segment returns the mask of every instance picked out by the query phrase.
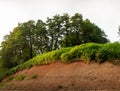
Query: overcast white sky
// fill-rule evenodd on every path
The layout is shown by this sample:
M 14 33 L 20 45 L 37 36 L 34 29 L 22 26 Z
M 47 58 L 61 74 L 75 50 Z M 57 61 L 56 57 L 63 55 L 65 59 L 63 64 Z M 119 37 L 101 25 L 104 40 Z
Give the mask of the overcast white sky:
M 19 21 L 20 22 L 25 22 L 31 19 L 35 20 L 42 19 L 40 20 L 44 20 L 48 17 L 51 17 L 56 14 L 60 14 L 67 13 L 71 15 L 72 15 L 75 13 L 80 13 L 82 14 L 84 19 L 87 18 L 91 20 L 91 22 L 95 23 L 97 25 L 102 29 L 103 29 L 108 36 L 108 40 L 109 38 L 112 42 L 117 41 L 120 39 L 117 34 L 119 25 L 120 25 L 120 0 L 0 0 L 0 43 L 3 39 L 3 36 L 10 33 L 8 32 L 11 31 L 12 31 L 14 27 L 16 27 Z

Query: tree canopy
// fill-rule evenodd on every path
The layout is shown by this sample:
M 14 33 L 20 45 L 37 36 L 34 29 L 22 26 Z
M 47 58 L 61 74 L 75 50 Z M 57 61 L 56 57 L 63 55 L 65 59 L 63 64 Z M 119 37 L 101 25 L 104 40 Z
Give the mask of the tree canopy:
M 62 47 L 68 47 L 78 45 L 89 42 L 101 43 L 105 43 L 109 41 L 106 37 L 106 36 L 103 30 L 93 23 L 88 19 L 83 20 L 83 18 L 81 14 L 77 13 L 72 16 L 71 16 L 66 13 L 62 15 L 57 14 L 51 18 L 48 17 L 45 23 L 41 20 L 37 20 L 37 22 L 33 21 L 35 20 L 30 20 L 26 22 L 22 23 L 19 23 L 17 27 L 14 28 L 12 32 L 4 37 L 4 41 L 1 43 L 0 56 L 0 61 L 3 67 L 10 68 L 22 63 L 33 57 L 38 54 L 40 54 L 53 50 L 58 49 Z

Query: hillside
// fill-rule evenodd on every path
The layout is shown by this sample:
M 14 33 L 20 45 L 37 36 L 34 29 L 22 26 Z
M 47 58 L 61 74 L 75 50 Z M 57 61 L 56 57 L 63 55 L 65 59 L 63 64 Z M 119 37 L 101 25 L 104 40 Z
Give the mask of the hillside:
M 26 69 L 17 73 L 13 75 L 13 80 L 10 81 L 10 77 L 7 77 L 7 78 L 2 81 L 5 82 L 9 79 L 9 80 L 6 84 L 4 89 L 0 90 L 1 91 L 120 91 L 120 66 L 118 66 L 108 63 L 110 62 L 105 62 L 101 64 L 95 63 L 94 62 L 89 64 L 87 64 L 79 60 L 79 61 L 74 60 L 77 62 L 73 62 L 68 64 L 59 62 L 55 62 L 50 64 L 37 66 L 31 67 L 30 69 Z M 19 79 L 17 78 L 21 76 L 25 76 L 25 78 L 23 79 Z M 30 77 L 33 76 L 34 74 L 34 77 Z M 10 90 L 7 90 L 8 89 Z
M 14 90 L 33 91 L 59 91 L 57 90 L 64 91 L 68 90 L 77 91 L 75 90 L 81 91 L 79 90 L 84 91 L 92 89 L 94 91 L 94 90 L 113 91 L 120 90 L 119 86 L 120 84 L 120 54 L 120 43 L 116 42 L 114 43 L 100 44 L 92 43 L 88 43 L 72 47 L 58 49 L 53 51 L 38 55 L 27 61 L 18 65 L 17 66 L 7 70 L 8 71 L 1 72 L 0 77 L 0 81 L 1 81 L 0 85 L 1 91 L 5 91 L 2 89 L 8 89 L 12 91 Z

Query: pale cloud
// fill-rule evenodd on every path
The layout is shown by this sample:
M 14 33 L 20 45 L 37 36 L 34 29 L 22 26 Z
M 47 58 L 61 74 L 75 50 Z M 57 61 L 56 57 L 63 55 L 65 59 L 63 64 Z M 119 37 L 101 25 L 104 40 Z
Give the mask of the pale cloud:
M 9 31 L 12 31 L 14 27 L 16 27 L 18 22 L 23 22 L 27 21 L 31 19 L 35 20 L 40 19 L 45 20 L 47 16 L 50 17 L 51 17 L 56 14 L 59 14 L 68 13 L 71 15 L 72 15 L 77 12 L 82 14 L 84 18 L 89 18 L 92 22 L 96 24 L 103 29 L 108 36 L 108 38 L 112 41 L 118 41 L 118 34 L 117 36 L 118 27 L 120 24 L 120 11 L 119 13 L 120 5 L 120 1 L 118 0 L 0 0 L 0 30 L 0 43 L 2 40 L 4 35 L 5 35 L 9 33 Z

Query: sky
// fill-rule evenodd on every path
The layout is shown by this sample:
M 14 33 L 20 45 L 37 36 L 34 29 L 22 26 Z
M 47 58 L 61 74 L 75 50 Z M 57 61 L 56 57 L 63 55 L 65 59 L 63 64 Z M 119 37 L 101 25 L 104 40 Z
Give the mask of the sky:
M 93 23 L 94 23 L 101 28 L 105 32 L 108 37 L 107 37 L 111 42 L 120 41 L 120 38 L 118 34 L 118 28 L 120 25 L 120 0 L 0 0 L 0 44 L 3 40 L 3 36 L 4 36 L 14 29 L 18 24 L 20 21 L 20 23 L 25 22 L 29 20 L 36 20 L 40 19 L 44 21 L 45 21 L 47 17 L 51 17 L 55 15 L 55 14 L 59 14 L 62 15 L 63 13 L 67 13 L 72 16 L 73 15 L 76 13 L 78 13 L 82 14 L 84 19 L 88 18 Z

